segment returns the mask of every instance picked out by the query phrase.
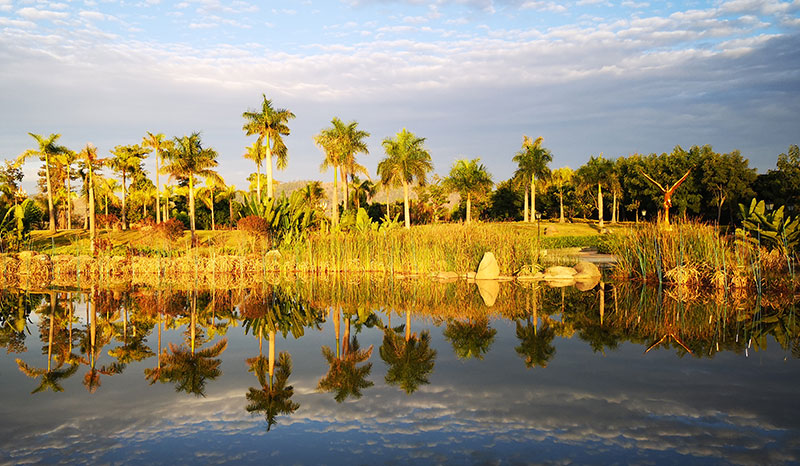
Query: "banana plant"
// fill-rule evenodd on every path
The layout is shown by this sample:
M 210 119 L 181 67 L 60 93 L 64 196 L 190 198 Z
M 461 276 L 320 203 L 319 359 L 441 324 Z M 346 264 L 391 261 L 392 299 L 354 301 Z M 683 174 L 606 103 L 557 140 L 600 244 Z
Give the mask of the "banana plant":
M 800 245 L 800 216 L 796 217 L 784 215 L 784 205 L 772 212 L 766 212 L 765 202 L 752 199 L 749 208 L 739 203 L 739 208 L 742 219 L 742 229 L 737 229 L 737 234 L 742 235 L 746 234 L 771 248 L 777 248 L 782 254 L 790 254 L 798 249 Z

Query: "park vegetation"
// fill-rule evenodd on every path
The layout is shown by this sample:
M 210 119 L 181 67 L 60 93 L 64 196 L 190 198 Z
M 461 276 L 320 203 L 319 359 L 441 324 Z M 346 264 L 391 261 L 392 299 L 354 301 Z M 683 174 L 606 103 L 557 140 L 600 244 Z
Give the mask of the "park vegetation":
M 621 156 L 593 155 L 581 167 L 550 168 L 557 156 L 544 146 L 544 139 L 524 136 L 519 152 L 507 155 L 518 165 L 512 178 L 496 182 L 480 158 L 456 160 L 445 178 L 432 174 L 434 167 L 424 138 L 406 129 L 383 140 L 375 180 L 356 157 L 370 155 L 366 140 L 370 133 L 335 116 L 313 139 L 322 152 L 321 170 L 334 169 L 331 200 L 318 180 L 293 191 L 275 195 L 272 158 L 280 170 L 289 163 L 289 151 L 283 139 L 290 131 L 291 110 L 276 108 L 264 94 L 260 107 L 243 112 L 243 132 L 255 139 L 243 155 L 256 163 L 249 190 L 242 191 L 228 184 L 216 172 L 218 153 L 202 141 L 200 133 L 168 138 L 162 133 L 147 132 L 139 144 L 118 145 L 103 158 L 90 143 L 77 152 L 58 144 L 60 134 L 32 134 L 32 147 L 0 167 L 0 253 L 10 253 L 33 249 L 45 252 L 47 242 L 30 234 L 37 229 L 47 229 L 53 254 L 60 229 L 68 231 L 72 256 L 124 255 L 166 258 L 225 256 L 271 257 L 281 270 L 410 273 L 463 272 L 474 269 L 484 251 L 494 251 L 505 275 L 531 274 L 547 264 L 540 251 L 561 246 L 597 246 L 618 256 L 617 274 L 646 281 L 760 288 L 770 272 L 794 277 L 799 240 L 797 205 L 800 200 L 800 151 L 795 144 L 777 158 L 776 168 L 759 175 L 739 151 L 719 154 L 710 146 L 675 147 L 670 152 Z M 22 164 L 34 158 L 41 161 L 39 192 L 31 196 L 21 190 Z M 112 232 L 128 230 L 154 232 L 148 248 L 119 243 Z M 144 159 L 155 156 L 156 174 L 144 170 Z M 569 224 L 588 226 L 580 235 L 569 235 Z M 389 191 L 402 188 L 402 202 L 392 201 Z M 188 243 L 182 243 L 183 229 L 188 230 Z M 222 230 L 217 236 L 197 233 Z M 542 237 L 541 221 L 548 227 Z M 266 162 L 266 178 L 260 170 Z

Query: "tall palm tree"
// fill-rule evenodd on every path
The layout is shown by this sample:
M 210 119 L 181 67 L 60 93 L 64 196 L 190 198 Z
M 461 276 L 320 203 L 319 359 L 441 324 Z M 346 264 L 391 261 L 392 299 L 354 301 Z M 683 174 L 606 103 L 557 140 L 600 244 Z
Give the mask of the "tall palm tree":
M 368 148 L 364 139 L 369 137 L 371 133 L 358 129 L 357 121 L 352 121 L 346 124 L 338 117 L 334 117 L 331 121 L 332 126 L 323 130 L 313 138 L 315 143 L 325 151 L 325 157 L 320 168 L 323 171 L 333 167 L 334 173 L 334 223 L 338 223 L 338 199 L 337 186 L 338 180 L 337 171 L 341 178 L 344 195 L 344 206 L 347 210 L 348 199 L 347 178 L 357 172 L 367 174 L 367 170 L 355 161 L 355 157 L 358 153 L 369 154 Z
M 122 176 L 122 189 L 123 193 L 122 204 L 122 223 L 123 229 L 127 229 L 127 215 L 126 211 L 127 195 L 127 184 L 126 180 L 129 173 L 133 179 L 134 173 L 141 170 L 141 165 L 143 160 L 151 150 L 138 145 L 128 145 L 126 146 L 117 146 L 110 152 L 114 156 L 110 161 L 110 166 Z
M 258 134 L 257 145 L 265 144 L 266 149 L 267 171 L 267 198 L 273 198 L 272 155 L 277 156 L 277 169 L 284 169 L 287 163 L 287 149 L 281 136 L 288 136 L 290 132 L 287 121 L 296 117 L 293 113 L 285 109 L 273 109 L 271 101 L 262 93 L 263 100 L 260 112 L 256 110 L 244 112 L 242 116 L 246 121 L 243 128 L 247 136 Z
M 200 133 L 196 132 L 189 135 L 174 139 L 174 146 L 168 153 L 168 163 L 161 168 L 173 178 L 188 179 L 191 239 L 192 245 L 196 246 L 195 205 L 194 195 L 196 178 L 200 177 L 209 180 L 221 181 L 220 177 L 212 168 L 217 166 L 216 158 L 218 154 L 214 149 L 202 147 Z
M 611 161 L 604 159 L 602 153 L 597 157 L 591 156 L 589 161 L 578 169 L 576 174 L 585 190 L 597 184 L 597 196 L 598 218 L 599 227 L 604 228 L 603 211 L 602 184 L 608 185 L 608 176 L 612 169 L 612 165 Z
M 73 174 L 72 166 L 78 159 L 78 154 L 68 149 L 61 157 L 65 173 L 65 181 L 66 185 L 65 190 L 65 199 L 67 215 L 67 229 L 72 230 L 72 194 L 71 181 Z
M 79 154 L 80 162 L 82 167 L 86 173 L 86 178 L 85 182 L 88 195 L 89 223 L 91 250 L 94 254 L 96 238 L 96 214 L 95 195 L 96 173 L 106 161 L 106 159 L 97 158 L 97 148 L 89 142 Z
M 292 371 L 292 364 L 291 357 L 288 352 L 281 351 L 278 358 L 276 374 L 270 373 L 268 378 L 268 366 L 272 366 L 264 356 L 260 355 L 254 358 L 247 358 L 248 370 L 254 373 L 260 385 L 259 388 L 250 387 L 245 398 L 250 402 L 246 407 L 246 411 L 252 413 L 260 412 L 264 413 L 268 432 L 276 422 L 276 416 L 281 415 L 288 415 L 293 413 L 301 406 L 291 400 L 294 393 L 291 385 L 286 385 Z
M 354 176 L 351 183 L 353 190 L 353 198 L 355 199 L 356 209 L 357 210 L 361 208 L 361 201 L 362 197 L 367 203 L 376 193 L 376 186 L 368 179 L 362 181 L 356 176 Z
M 559 195 L 559 206 L 560 208 L 559 223 L 565 223 L 563 199 L 564 193 L 564 189 L 572 180 L 574 173 L 572 169 L 568 167 L 562 167 L 552 172 L 552 182 L 554 183 Z
M 382 143 L 387 156 L 378 164 L 377 171 L 384 185 L 402 185 L 404 193 L 404 207 L 405 227 L 410 229 L 409 194 L 409 186 L 415 179 L 421 187 L 425 185 L 427 173 L 433 169 L 430 153 L 424 147 L 425 138 L 418 137 L 405 129 L 397 134 L 395 139 L 385 138 Z
M 225 186 L 224 180 L 220 177 L 209 179 L 206 186 L 202 188 L 198 191 L 198 196 L 211 212 L 212 231 L 215 231 L 215 214 L 214 210 L 215 198 L 215 192 L 219 189 L 224 190 Z
M 163 162 L 164 153 L 170 149 L 173 141 L 168 140 L 163 133 L 154 134 L 148 131 L 146 136 L 143 137 L 142 146 L 149 148 L 155 152 L 156 172 L 156 222 L 160 224 L 162 220 L 161 216 L 160 193 L 161 189 L 159 176 L 160 172 L 160 162 Z
M 261 165 L 265 156 L 265 147 L 257 141 L 250 146 L 246 147 L 246 151 L 244 155 L 245 158 L 252 160 L 255 162 L 257 170 L 257 176 L 256 180 L 257 184 L 257 196 L 260 201 L 261 197 L 261 175 L 260 173 Z
M 471 200 L 473 196 L 484 196 L 491 188 L 493 184 L 492 178 L 485 166 L 479 163 L 481 159 L 477 158 L 472 160 L 459 160 L 455 162 L 445 183 L 451 189 L 459 192 L 462 198 L 466 198 L 466 221 L 469 225 L 471 221 Z
M 383 342 L 379 350 L 381 359 L 389 366 L 385 379 L 389 385 L 399 385 L 407 394 L 411 394 L 418 389 L 420 385 L 429 383 L 428 377 L 433 370 L 437 351 L 430 347 L 430 335 L 428 331 L 423 331 L 419 337 L 409 332 L 407 327 L 405 339 L 393 330 L 389 328 L 385 329 Z
M 95 177 L 97 178 L 95 188 L 98 192 L 98 195 L 102 197 L 104 202 L 103 203 L 104 215 L 108 215 L 108 209 L 109 199 L 112 203 L 112 205 L 118 205 L 120 200 L 115 193 L 121 190 L 121 187 L 119 183 L 116 179 L 104 177 L 101 177 L 95 173 Z
M 59 134 L 52 134 L 46 138 L 40 135 L 32 133 L 27 133 L 36 140 L 38 147 L 35 149 L 29 149 L 22 153 L 17 159 L 17 165 L 21 165 L 29 158 L 35 156 L 40 158 L 44 163 L 45 168 L 49 219 L 49 230 L 51 234 L 56 232 L 55 214 L 53 199 L 53 193 L 51 181 L 51 168 L 56 166 L 58 158 L 70 151 L 66 147 L 58 145 L 56 142 L 61 135 Z
M 548 177 L 551 172 L 547 166 L 552 160 L 552 155 L 548 149 L 542 147 L 543 138 L 539 137 L 534 141 L 526 135 L 523 139 L 522 149 L 511 159 L 519 165 L 513 176 L 520 182 L 526 186 L 525 195 L 525 221 L 534 221 L 536 210 L 536 181 L 537 177 L 541 179 Z M 530 178 L 531 205 L 530 210 L 531 215 L 528 217 L 527 202 L 528 187 L 525 180 Z
M 228 223 L 232 226 L 235 225 L 233 204 L 235 199 L 240 191 L 233 184 L 224 186 L 220 194 L 223 198 L 227 199 L 229 208 L 229 219 Z

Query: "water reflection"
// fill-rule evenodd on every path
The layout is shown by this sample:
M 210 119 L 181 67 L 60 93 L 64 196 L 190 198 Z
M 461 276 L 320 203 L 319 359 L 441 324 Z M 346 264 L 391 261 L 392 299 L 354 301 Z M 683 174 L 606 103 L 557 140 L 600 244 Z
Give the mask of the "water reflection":
M 300 278 L 253 288 L 221 290 L 176 289 L 0 290 L 0 343 L 12 357 L 0 357 L 6 406 L 0 410 L 1 429 L 0 462 L 32 457 L 11 444 L 30 442 L 42 432 L 59 432 L 71 425 L 83 426 L 86 413 L 107 427 L 119 412 L 104 401 L 124 397 L 120 409 L 131 409 L 140 399 L 164 408 L 138 414 L 137 427 L 99 430 L 92 435 L 115 439 L 127 453 L 155 451 L 133 439 L 153 429 L 166 438 L 212 436 L 218 428 L 235 441 L 210 444 L 232 462 L 234 447 L 262 432 L 292 448 L 298 463 L 319 460 L 289 438 L 327 438 L 366 462 L 380 458 L 408 459 L 411 451 L 430 453 L 429 463 L 471 457 L 456 454 L 471 439 L 494 453 L 489 458 L 527 458 L 523 453 L 535 445 L 544 461 L 573 460 L 669 461 L 720 457 L 730 462 L 798 461 L 798 411 L 788 397 L 799 380 L 796 359 L 800 354 L 797 301 L 791 296 L 746 301 L 604 282 L 587 291 L 505 283 L 498 288 L 496 301 L 489 308 L 475 285 L 418 281 L 316 279 Z M 65 409 L 53 416 L 53 403 L 68 399 L 85 413 Z M 365 438 L 382 446 L 370 454 L 358 446 Z M 85 405 L 80 394 L 97 400 L 97 408 Z M 64 452 L 51 446 L 42 461 Z M 26 420 L 24 413 L 51 413 Z M 399 446 L 407 440 L 412 447 L 403 454 Z M 178 428 L 183 424 L 197 427 L 192 433 Z M 574 448 L 600 456 L 580 456 Z M 181 415 L 166 407 L 182 405 Z M 375 346 L 381 361 L 373 367 Z M 742 363 L 757 355 L 757 365 Z M 330 436 L 355 431 L 355 437 Z M 90 463 L 87 455 L 71 459 Z

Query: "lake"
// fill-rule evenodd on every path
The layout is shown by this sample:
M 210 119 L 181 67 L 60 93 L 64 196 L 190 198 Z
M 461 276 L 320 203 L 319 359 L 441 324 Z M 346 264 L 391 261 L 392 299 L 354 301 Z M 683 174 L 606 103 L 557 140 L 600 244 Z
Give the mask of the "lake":
M 405 464 L 672 463 L 693 464 L 791 464 L 800 462 L 800 312 L 792 296 L 755 298 L 607 283 L 561 288 L 509 282 L 480 287 L 465 282 L 439 283 L 425 279 L 397 280 L 364 276 L 316 278 L 304 276 L 271 278 L 257 289 L 199 290 L 170 283 L 159 289 L 129 289 L 120 284 L 101 289 L 0 290 L 0 375 L 0 463 L 106 463 Z

